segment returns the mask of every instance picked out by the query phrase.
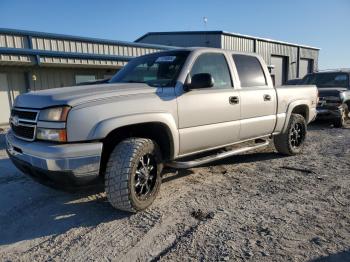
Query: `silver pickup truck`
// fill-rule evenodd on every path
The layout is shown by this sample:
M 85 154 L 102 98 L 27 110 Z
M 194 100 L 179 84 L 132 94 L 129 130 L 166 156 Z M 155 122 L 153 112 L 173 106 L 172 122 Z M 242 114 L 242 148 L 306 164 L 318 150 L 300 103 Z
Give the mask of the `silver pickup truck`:
M 187 48 L 150 54 L 133 59 L 106 84 L 59 88 L 24 94 L 17 97 L 11 115 L 10 122 L 11 128 L 7 135 L 7 151 L 14 164 L 25 173 L 33 177 L 71 186 L 103 181 L 108 199 L 115 208 L 135 212 L 147 208 L 154 200 L 160 188 L 163 164 L 176 168 L 189 168 L 248 151 L 267 146 L 273 138 L 277 152 L 288 155 L 293 155 L 301 152 L 307 132 L 307 124 L 316 118 L 317 90 L 315 86 L 304 86 L 274 87 L 271 80 L 268 69 L 261 57 L 255 54 L 240 53 L 226 50 L 206 48 Z

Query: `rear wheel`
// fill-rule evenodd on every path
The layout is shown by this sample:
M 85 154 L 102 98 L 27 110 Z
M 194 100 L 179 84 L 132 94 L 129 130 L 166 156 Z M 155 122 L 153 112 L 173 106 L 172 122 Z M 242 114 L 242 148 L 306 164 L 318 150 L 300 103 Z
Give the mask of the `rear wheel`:
M 158 145 L 153 141 L 149 139 L 139 138 L 129 138 L 117 145 L 111 154 L 107 165 L 105 181 L 105 188 L 108 199 L 112 206 L 118 209 L 131 212 L 135 212 L 143 210 L 150 206 L 156 197 L 159 191 L 161 183 L 162 159 Z
M 292 114 L 290 118 L 286 132 L 280 134 L 274 137 L 274 142 L 276 150 L 280 153 L 286 155 L 293 155 L 301 153 L 304 145 L 305 137 L 306 139 L 307 127 L 306 122 L 303 116 L 298 114 Z

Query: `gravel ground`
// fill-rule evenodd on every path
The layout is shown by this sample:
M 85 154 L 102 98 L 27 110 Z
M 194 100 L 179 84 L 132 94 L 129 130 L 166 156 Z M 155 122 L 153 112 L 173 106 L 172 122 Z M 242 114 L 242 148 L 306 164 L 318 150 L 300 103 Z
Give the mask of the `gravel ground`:
M 15 169 L 5 154 L 4 135 L 0 136 L 0 261 L 42 261 L 46 260 L 103 261 L 151 261 L 164 260 L 181 261 L 185 260 L 276 261 L 312 261 L 350 261 L 350 128 L 336 129 L 320 123 L 310 126 L 304 154 L 292 157 L 282 157 L 271 147 L 202 167 L 179 171 L 165 170 L 161 192 L 154 204 L 146 211 L 133 215 L 115 210 L 107 202 L 104 194 L 89 192 L 67 193 L 48 188 L 34 182 Z

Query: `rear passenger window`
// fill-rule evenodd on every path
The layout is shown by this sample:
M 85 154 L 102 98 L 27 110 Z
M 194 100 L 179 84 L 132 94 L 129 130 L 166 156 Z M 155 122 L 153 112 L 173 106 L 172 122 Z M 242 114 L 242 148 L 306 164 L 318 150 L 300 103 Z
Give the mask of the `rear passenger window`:
M 238 55 L 233 55 L 233 58 L 237 69 L 241 84 L 241 87 L 246 87 L 263 86 L 267 85 L 265 75 L 263 71 L 262 67 L 258 59 L 254 56 L 242 55 L 236 54 Z
M 214 80 L 214 88 L 232 88 L 232 83 L 230 73 L 228 67 L 224 54 L 212 53 L 206 53 L 208 54 L 203 54 L 198 57 L 194 64 L 190 73 L 191 76 L 201 73 L 210 73 Z

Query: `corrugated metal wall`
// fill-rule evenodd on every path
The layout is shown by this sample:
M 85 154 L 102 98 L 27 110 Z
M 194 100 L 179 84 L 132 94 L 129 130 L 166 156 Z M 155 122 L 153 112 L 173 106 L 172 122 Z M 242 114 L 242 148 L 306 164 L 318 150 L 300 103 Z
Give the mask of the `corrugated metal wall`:
M 28 40 L 25 36 L 21 36 L 5 34 L 0 34 L 0 47 L 9 48 L 28 48 L 29 44 L 28 45 Z M 31 64 L 34 62 L 33 58 L 29 56 L 19 55 L 8 55 L 0 54 L 0 65 L 11 64 L 15 63 L 15 64 L 19 65 L 20 64 Z
M 29 90 L 35 91 L 40 90 L 59 87 L 76 85 L 77 79 L 102 79 L 113 76 L 117 70 L 126 64 L 126 60 L 138 56 L 170 48 L 159 46 L 143 45 L 125 42 L 60 35 L 26 31 L 1 29 L 0 34 L 0 72 L 5 74 L 8 84 L 8 95 L 11 107 L 16 96 Z M 46 51 L 41 53 L 35 50 Z
M 103 79 L 107 76 L 114 75 L 117 71 L 114 69 L 99 69 L 93 68 L 89 69 L 77 68 L 55 68 L 35 67 L 37 68 L 20 66 L 21 67 L 9 66 L 2 66 L 0 69 L 0 73 L 5 73 L 7 76 L 8 82 L 11 89 L 11 96 L 13 99 L 19 94 L 27 91 L 27 89 L 33 90 L 41 90 L 51 88 L 62 87 L 67 86 L 71 86 L 76 84 L 76 75 L 94 75 L 98 79 Z
M 9 87 L 11 87 L 9 91 L 11 100 L 11 104 L 17 96 L 18 95 L 22 93 L 26 92 L 26 84 L 25 75 L 20 71 L 22 70 L 16 70 L 9 72 L 7 75 L 8 83 Z
M 30 89 L 34 91 L 46 89 L 59 87 L 70 86 L 77 84 L 75 80 L 76 75 L 94 75 L 98 79 L 103 79 L 107 75 L 114 74 L 115 70 L 89 69 L 84 69 L 78 68 L 74 69 L 60 68 L 37 68 L 30 71 L 30 76 L 35 76 L 36 80 L 34 82 L 33 77 L 29 77 L 29 81 Z
M 146 54 L 157 51 L 159 51 L 159 49 L 152 48 L 136 47 L 124 45 L 119 45 L 105 44 L 90 42 L 70 40 L 54 39 L 50 38 L 46 38 L 32 37 L 33 49 L 52 51 L 84 53 L 106 55 L 134 56 L 138 56 Z
M 34 64 L 34 57 L 30 56 L 16 55 L 10 55 L 0 54 L 0 65 L 29 65 Z
M 93 67 L 91 68 L 101 67 L 101 68 L 105 67 L 107 68 L 116 67 L 120 68 L 126 64 L 126 62 L 120 61 L 97 60 L 85 59 L 73 59 L 65 58 L 45 57 L 41 56 L 40 59 L 40 63 L 44 66 L 59 66 L 80 67 Z
M 257 41 L 257 53 L 261 55 L 264 59 L 267 64 L 270 65 L 271 63 L 271 57 L 272 55 L 277 56 L 282 56 L 287 57 L 288 69 L 288 79 L 292 79 L 297 77 L 297 60 L 298 48 L 293 46 L 285 45 L 277 43 L 265 42 L 261 41 Z
M 114 75 L 117 69 L 106 69 L 98 68 L 100 69 L 93 68 L 89 69 L 77 68 L 59 68 L 39 67 L 15 66 L 0 66 L 0 73 L 5 73 L 8 83 L 8 93 L 11 107 L 17 95 L 27 92 L 29 90 L 36 91 L 45 89 L 76 85 L 76 75 L 91 75 L 95 76 L 95 79 L 102 79 L 108 76 Z
M 4 34 L 0 34 L 0 47 L 15 48 L 28 48 L 29 46 L 28 40 L 27 37 L 23 36 L 14 35 Z
M 103 55 L 115 55 L 129 57 L 134 57 L 158 51 L 161 49 L 154 48 L 138 47 L 126 45 L 108 44 L 97 43 L 84 41 L 56 39 L 50 38 L 32 37 L 32 41 L 33 49 L 49 51 L 54 51 L 76 53 L 90 54 Z M 48 57 L 41 57 L 40 62 L 44 64 L 55 65 L 61 64 L 64 65 L 78 65 L 98 67 L 122 67 L 126 62 L 118 61 L 95 60 L 77 59 L 56 58 Z
M 12 35 L 10 30 L 3 29 L 0 33 L 0 48 L 18 49 L 25 50 L 36 50 L 54 52 L 59 52 L 58 56 L 50 55 L 41 55 L 39 61 L 42 65 L 55 66 L 59 65 L 66 66 L 76 65 L 83 67 L 92 67 L 119 68 L 125 65 L 125 59 L 120 61 L 114 57 L 108 60 L 108 56 L 113 56 L 118 56 L 127 58 L 139 56 L 169 48 L 157 46 L 145 46 L 138 44 L 126 42 L 87 38 L 81 37 L 68 36 L 25 31 L 14 31 Z M 1 54 L 0 49 L 0 65 L 28 65 L 36 63 L 38 59 L 35 55 L 27 54 L 23 55 L 8 53 Z M 83 54 L 81 59 L 71 59 L 59 55 L 63 53 Z M 102 58 L 98 57 L 84 58 L 83 55 L 90 55 L 106 56 Z
M 226 35 L 221 35 L 221 45 L 217 47 L 231 50 L 237 51 L 246 52 L 254 52 L 254 40 L 241 37 L 234 37 Z
M 235 34 L 226 33 L 218 31 L 206 34 L 199 32 L 185 33 L 187 32 L 171 33 L 150 33 L 139 39 L 137 42 L 153 44 L 159 44 L 181 46 L 185 47 L 194 46 L 207 46 L 226 49 L 243 52 L 255 52 L 261 55 L 267 64 L 271 66 L 271 56 L 283 56 L 287 60 L 288 66 L 288 79 L 292 79 L 297 77 L 298 63 L 298 48 L 300 48 L 300 58 L 314 59 L 314 69 L 317 69 L 318 65 L 318 56 L 319 50 L 282 42 L 265 39 L 257 38 Z
M 262 56 L 265 61 L 268 65 L 271 65 L 271 56 L 280 56 L 287 57 L 288 63 L 288 79 L 297 78 L 297 59 L 298 47 L 278 43 L 263 41 L 258 39 L 254 39 L 236 36 L 222 34 L 222 48 L 236 51 L 247 52 L 255 52 Z
M 300 48 L 300 58 L 308 59 L 312 59 L 314 62 L 313 66 L 314 70 L 318 70 L 318 50 L 309 49 L 305 48 Z

